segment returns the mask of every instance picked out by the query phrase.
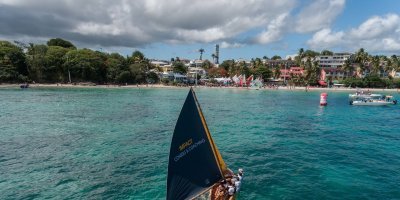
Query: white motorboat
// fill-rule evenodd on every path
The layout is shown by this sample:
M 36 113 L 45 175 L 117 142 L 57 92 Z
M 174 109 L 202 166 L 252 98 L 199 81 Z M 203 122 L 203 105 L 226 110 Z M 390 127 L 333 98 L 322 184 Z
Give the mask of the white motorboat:
M 349 95 L 350 101 L 349 100 L 350 105 L 367 106 L 378 106 L 393 105 L 397 104 L 397 100 L 394 99 L 393 96 L 378 94 L 374 94 L 368 93 L 370 94 L 351 94 Z

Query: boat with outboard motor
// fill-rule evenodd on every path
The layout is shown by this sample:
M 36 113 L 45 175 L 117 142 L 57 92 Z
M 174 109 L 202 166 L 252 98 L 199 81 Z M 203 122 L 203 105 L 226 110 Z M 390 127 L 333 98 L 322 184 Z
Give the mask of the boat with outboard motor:
M 397 101 L 393 96 L 389 95 L 376 94 L 368 93 L 358 93 L 354 94 L 350 94 L 349 97 L 349 103 L 350 105 L 369 106 L 378 106 L 393 105 L 397 104 Z
M 188 94 L 176 124 L 172 139 L 169 156 L 167 183 L 167 200 L 198 199 L 209 199 L 213 200 L 226 199 L 235 199 L 236 192 L 231 193 L 232 188 L 238 191 L 242 179 L 243 171 L 239 170 L 238 176 L 234 175 L 232 171 L 228 169 L 219 151 L 212 138 L 201 109 L 192 87 Z M 236 181 L 232 181 L 236 176 Z

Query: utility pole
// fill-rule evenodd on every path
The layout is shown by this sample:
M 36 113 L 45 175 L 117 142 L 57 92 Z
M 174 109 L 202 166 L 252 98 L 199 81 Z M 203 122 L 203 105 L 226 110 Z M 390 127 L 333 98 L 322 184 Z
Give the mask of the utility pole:
M 197 62 L 195 61 L 196 62 L 195 65 L 196 66 L 195 73 L 195 87 L 197 87 Z

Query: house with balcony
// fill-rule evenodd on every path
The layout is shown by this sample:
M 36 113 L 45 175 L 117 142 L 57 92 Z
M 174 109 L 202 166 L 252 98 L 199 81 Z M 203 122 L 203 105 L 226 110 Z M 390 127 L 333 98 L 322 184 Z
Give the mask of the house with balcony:
M 281 69 L 280 71 L 281 75 L 280 73 L 280 79 L 287 80 L 289 80 L 294 77 L 303 76 L 304 72 L 304 71 L 301 67 L 293 66 L 295 67 L 291 67 L 287 69 Z
M 324 68 L 339 68 L 343 66 L 346 60 L 348 60 L 351 56 L 353 54 L 347 53 L 336 53 L 332 55 L 320 55 L 315 58 L 316 62 L 317 60 L 319 64 L 319 67 Z
M 280 67 L 284 67 L 289 68 L 295 66 L 296 64 L 294 60 L 290 60 L 289 58 L 289 60 L 281 59 L 276 60 L 266 59 L 268 60 L 263 60 L 263 63 L 267 65 L 270 68 L 274 68 L 278 66 Z

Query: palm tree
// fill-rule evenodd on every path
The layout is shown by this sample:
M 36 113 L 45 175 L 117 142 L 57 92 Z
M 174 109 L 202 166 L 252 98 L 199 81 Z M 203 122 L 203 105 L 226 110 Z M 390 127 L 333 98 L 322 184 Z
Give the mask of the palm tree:
M 302 48 L 300 48 L 298 52 L 298 54 L 295 58 L 296 64 L 299 66 L 301 63 L 301 61 L 304 56 L 304 49 Z
M 278 65 L 279 66 L 276 66 L 273 72 L 275 80 L 276 79 L 278 79 L 280 77 L 281 73 L 280 69 L 282 68 Z
M 361 75 L 362 75 L 366 68 L 366 66 L 365 65 L 368 59 L 368 53 L 365 52 L 363 48 L 360 48 L 356 53 L 355 57 L 355 61 L 357 64 L 357 73 Z
M 303 57 L 304 55 L 304 49 L 302 48 L 300 48 L 298 54 L 298 56 L 300 57 L 300 61 Z
M 391 60 L 392 68 L 391 75 L 394 77 L 396 73 L 396 72 L 400 70 L 400 63 L 398 57 L 396 55 L 392 55 L 390 59 Z
M 345 61 L 342 67 L 342 68 L 346 73 L 346 77 L 350 76 L 349 75 L 349 72 L 350 74 L 353 70 L 353 66 L 351 64 L 349 59 L 345 60 Z
M 372 65 L 371 72 L 371 73 L 375 75 L 379 75 L 380 71 L 381 71 L 380 60 L 379 56 L 375 55 L 377 56 L 373 56 L 371 60 Z
M 202 48 L 200 50 L 199 48 L 200 56 L 200 60 L 202 60 L 202 56 L 205 50 Z
M 252 58 L 250 62 L 250 67 L 255 68 L 256 66 L 256 64 L 254 58 Z
M 392 63 L 390 59 L 385 56 L 383 56 L 382 55 L 381 60 L 384 65 L 383 64 L 383 69 L 384 73 L 388 75 L 389 78 L 390 76 L 390 72 L 392 68 Z
M 254 62 L 255 63 L 255 67 L 258 68 L 262 67 L 263 63 L 261 59 L 260 58 L 256 58 Z

